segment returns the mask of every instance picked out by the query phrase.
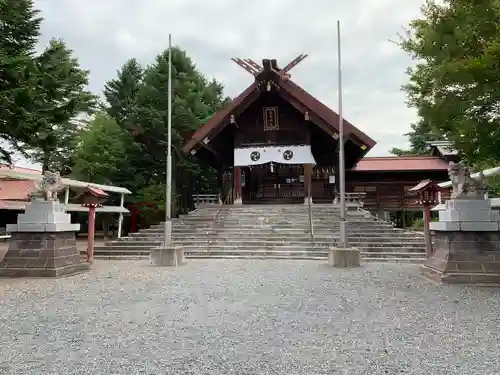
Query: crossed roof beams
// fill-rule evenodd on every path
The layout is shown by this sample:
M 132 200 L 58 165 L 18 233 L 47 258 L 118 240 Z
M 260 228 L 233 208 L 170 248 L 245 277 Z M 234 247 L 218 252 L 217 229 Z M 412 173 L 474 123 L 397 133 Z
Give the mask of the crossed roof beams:
M 237 64 L 255 77 L 261 73 L 264 69 L 264 68 L 252 60 L 248 58 L 244 59 L 238 58 L 231 58 L 231 60 Z M 283 78 L 288 79 L 291 77 L 288 72 L 305 59 L 309 55 L 305 54 L 301 54 L 291 61 L 283 68 L 277 70 L 271 65 L 270 69 L 274 71 L 279 74 Z

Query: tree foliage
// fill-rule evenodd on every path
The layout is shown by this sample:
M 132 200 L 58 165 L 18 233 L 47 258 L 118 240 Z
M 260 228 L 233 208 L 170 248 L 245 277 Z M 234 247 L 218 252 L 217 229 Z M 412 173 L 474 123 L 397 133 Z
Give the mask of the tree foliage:
M 72 55 L 72 51 L 60 40 L 52 40 L 44 52 L 37 56 L 34 50 L 38 41 L 40 25 L 42 21 L 33 5 L 33 0 L 0 0 L 0 76 L 0 137 L 6 146 L 0 149 L 4 160 L 10 162 L 11 151 L 18 151 L 38 162 L 42 163 L 43 170 L 50 168 L 57 168 L 63 172 L 69 168 L 69 156 L 70 152 L 68 148 L 77 132 L 75 117 L 91 110 L 95 103 L 95 96 L 85 89 L 88 83 L 88 72 L 80 68 L 78 62 Z
M 75 178 L 102 184 L 115 184 L 119 178 L 123 170 L 127 167 L 125 137 L 123 131 L 114 119 L 103 113 L 99 113 L 88 125 L 84 131 L 79 135 L 74 152 L 74 162 L 72 174 Z
M 78 135 L 79 129 L 78 123 L 75 118 L 82 115 L 91 113 L 96 104 L 96 96 L 86 90 L 89 72 L 80 68 L 78 61 L 72 55 L 72 51 L 66 47 L 64 42 L 54 39 L 40 56 L 36 56 L 37 71 L 38 75 L 37 98 L 38 130 L 35 137 L 27 146 L 28 152 L 33 160 L 42 164 L 42 170 L 53 168 L 59 170 L 70 165 L 60 165 L 69 154 L 69 149 L 73 144 L 73 139 Z
M 0 137 L 3 143 L 0 147 L 0 161 L 6 161 L 10 163 L 13 149 L 18 151 L 21 147 L 20 142 L 29 143 L 33 138 L 33 131 L 36 127 L 36 113 L 33 109 L 36 97 L 36 68 L 32 57 L 39 34 L 40 25 L 42 20 L 38 15 L 38 11 L 34 8 L 31 0 L 0 0 Z
M 166 156 L 168 116 L 168 50 L 159 54 L 151 65 L 144 68 L 134 59 L 128 60 L 118 71 L 116 77 L 105 84 L 104 95 L 106 101 L 103 110 L 82 134 L 79 138 L 79 144 L 74 154 L 73 177 L 81 179 L 124 186 L 135 193 L 127 199 L 157 203 L 160 210 L 159 216 L 164 209 L 166 170 Z M 195 191 L 213 191 L 216 185 L 216 174 L 213 169 L 202 164 L 191 156 L 182 155 L 181 148 L 187 138 L 225 103 L 222 86 L 214 80 L 210 80 L 197 70 L 193 62 L 181 48 L 172 48 L 172 104 L 173 192 L 174 198 L 181 196 L 185 198 Z
M 144 199 L 154 196 L 148 186 L 161 186 L 166 180 L 166 157 L 168 114 L 168 49 L 157 56 L 153 64 L 143 69 L 135 59 L 128 60 L 118 72 L 117 77 L 106 84 L 104 94 L 107 101 L 106 111 L 114 118 L 126 134 L 133 136 L 133 142 L 129 144 L 127 152 L 129 163 L 128 167 L 134 170 L 135 175 L 140 176 L 145 186 L 137 187 Z M 185 192 L 191 189 L 199 182 L 199 189 L 207 189 L 207 185 L 213 188 L 216 179 L 214 169 L 199 165 L 199 161 L 181 154 L 181 148 L 188 136 L 200 126 L 224 104 L 223 87 L 214 80 L 208 80 L 196 68 L 193 62 L 182 49 L 175 47 L 172 51 L 172 137 L 175 191 Z
M 409 135 L 414 137 L 411 145 L 419 151 L 430 137 L 449 140 L 465 159 L 472 163 L 485 160 L 498 161 L 500 157 L 500 121 L 499 114 L 500 92 L 498 84 L 500 78 L 500 2 L 496 0 L 473 1 L 467 0 L 444 0 L 442 5 L 436 1 L 428 0 L 422 8 L 422 15 L 420 19 L 413 20 L 401 41 L 401 47 L 419 62 L 408 70 L 410 81 L 404 88 L 407 94 L 409 106 L 417 108 L 420 119 Z
M 142 84 L 143 70 L 137 60 L 133 58 L 127 61 L 117 73 L 117 77 L 107 82 L 104 91 L 104 95 L 108 104 L 105 108 L 108 114 L 112 117 L 123 127 L 133 131 L 135 121 L 137 120 L 137 94 Z

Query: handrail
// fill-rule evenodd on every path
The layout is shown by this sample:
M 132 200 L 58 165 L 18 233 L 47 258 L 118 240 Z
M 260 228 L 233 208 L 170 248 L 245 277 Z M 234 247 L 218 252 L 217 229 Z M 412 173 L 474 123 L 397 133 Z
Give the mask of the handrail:
M 311 189 L 310 185 L 311 185 L 309 182 L 308 191 L 308 195 L 307 199 L 308 201 L 309 219 L 309 227 L 311 239 L 314 239 L 314 234 L 313 225 L 311 201 L 312 200 L 311 193 Z
M 345 193 L 345 200 L 346 204 L 351 206 L 352 207 L 363 207 L 364 205 L 363 199 L 366 197 L 366 192 L 358 192 L 354 193 L 350 192 L 349 193 Z M 335 195 L 334 204 L 338 204 L 340 200 L 340 193 L 336 193 Z
M 223 207 L 229 203 L 226 202 L 228 202 L 232 194 L 232 192 L 233 188 L 231 188 L 223 203 L 219 205 L 219 207 L 210 227 L 209 231 L 207 231 L 207 235 L 210 234 L 214 233 L 214 227 L 217 222 L 218 218 Z M 207 237 L 207 243 L 208 241 L 207 248 L 207 252 L 209 252 L 211 247 L 210 243 L 210 239 L 211 238 Z

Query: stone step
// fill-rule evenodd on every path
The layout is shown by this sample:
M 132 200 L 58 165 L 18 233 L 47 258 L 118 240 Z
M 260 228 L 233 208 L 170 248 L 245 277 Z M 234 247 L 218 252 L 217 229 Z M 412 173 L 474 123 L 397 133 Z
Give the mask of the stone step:
M 256 225 L 251 226 L 247 225 L 243 226 L 231 225 L 232 226 L 196 227 L 186 226 L 172 229 L 172 233 L 182 233 L 192 231 L 218 231 L 222 230 L 229 231 L 247 232 L 279 230 L 284 231 L 300 231 L 309 230 L 309 226 L 291 225 L 283 226 L 285 225 L 268 225 L 264 226 Z M 360 227 L 348 225 L 348 230 L 352 233 L 370 231 L 374 232 L 383 231 L 391 233 L 397 232 L 392 227 L 379 225 L 375 226 L 366 226 Z M 338 231 L 339 226 L 334 226 L 327 225 L 320 227 L 313 227 L 313 231 L 330 231 L 334 230 Z M 145 230 L 141 230 L 140 233 L 164 233 L 164 229 L 147 229 Z
M 293 219 L 285 218 L 271 218 L 267 217 L 263 219 L 258 218 L 248 219 L 234 219 L 220 218 L 216 220 L 199 220 L 201 221 L 188 220 L 181 222 L 172 222 L 172 228 L 188 225 L 265 225 L 274 224 L 276 225 L 281 224 L 285 225 L 296 224 L 308 224 L 310 223 L 309 219 L 304 217 Z M 393 225 L 389 223 L 380 221 L 363 219 L 361 218 L 357 219 L 347 218 L 347 222 L 356 225 L 380 225 L 393 227 Z M 312 220 L 313 224 L 338 224 L 342 220 L 330 217 L 326 217 L 322 219 L 316 218 Z M 165 225 L 156 225 L 149 228 L 150 229 L 163 229 Z
M 263 251 L 310 251 L 308 252 L 325 251 L 333 245 L 330 244 L 326 246 L 319 246 L 315 245 L 311 246 L 300 246 L 296 245 L 280 246 L 242 246 L 238 247 L 234 246 L 219 246 L 215 247 L 209 246 L 182 246 L 186 252 L 225 252 L 233 253 Z M 386 246 L 382 247 L 360 246 L 355 246 L 361 251 L 369 253 L 375 252 L 391 254 L 401 252 L 402 249 L 406 253 L 425 254 L 425 247 L 416 247 Z M 95 247 L 94 252 L 99 254 L 122 253 L 148 253 L 150 249 L 157 246 L 144 246 L 139 245 L 135 246 L 99 246 Z
M 258 253 L 238 253 L 234 254 L 223 252 L 216 253 L 214 252 L 186 252 L 186 258 L 197 259 L 286 259 L 309 260 L 326 260 L 328 256 L 328 252 L 318 252 L 312 253 L 302 252 L 271 252 L 267 251 Z M 366 262 L 402 262 L 421 263 L 425 261 L 425 257 L 421 254 L 405 253 L 395 253 L 391 254 L 383 253 L 371 253 L 361 252 L 362 259 Z M 145 253 L 115 253 L 105 254 L 94 254 L 95 259 L 119 260 L 124 259 L 128 260 L 133 259 L 149 259 L 149 252 Z
M 201 231 L 181 232 L 172 232 L 173 238 L 211 238 L 226 238 L 229 240 L 233 239 L 260 238 L 278 238 L 278 239 L 295 237 L 304 238 L 311 238 L 311 234 L 306 231 L 290 231 L 276 230 L 274 231 L 257 231 L 253 232 L 223 231 Z M 423 241 L 423 236 L 412 236 L 388 233 L 373 232 L 371 233 L 352 233 L 347 237 L 354 239 L 360 238 L 373 239 L 388 239 L 393 238 L 405 240 L 418 239 Z M 164 238 L 164 233 L 141 233 L 127 237 L 133 239 L 142 239 L 146 238 L 153 239 Z M 325 238 L 339 238 L 338 232 L 330 231 L 314 231 L 313 237 L 318 239 Z
M 278 242 L 266 241 L 242 244 L 237 242 L 231 243 L 211 243 L 203 242 L 177 241 L 173 240 L 174 245 L 182 246 L 186 249 L 195 248 L 228 249 L 281 248 L 327 248 L 338 245 L 338 243 L 326 242 L 302 242 L 298 241 L 284 242 Z M 405 249 L 415 251 L 419 251 L 426 247 L 422 244 L 416 243 L 412 244 L 394 243 L 351 242 L 350 245 L 357 248 L 376 249 L 384 248 L 385 249 Z M 114 243 L 99 247 L 99 249 L 140 249 L 144 248 L 148 249 L 159 246 L 163 243 L 161 242 L 150 242 L 146 243 Z
M 235 238 L 220 236 L 194 236 L 173 236 L 173 240 L 180 242 L 221 243 L 221 242 L 228 243 L 252 243 L 271 242 L 275 243 L 290 242 L 309 242 L 313 241 L 317 243 L 326 242 L 339 242 L 340 238 L 336 236 L 332 237 L 315 237 L 312 239 L 308 235 L 292 237 L 279 237 L 263 236 L 263 235 L 247 238 Z M 373 237 L 369 238 L 363 237 L 348 237 L 349 242 L 354 243 L 366 242 L 386 244 L 402 243 L 403 244 L 423 244 L 423 238 L 406 238 L 390 237 L 386 238 L 380 237 Z M 108 241 L 107 244 L 139 243 L 158 243 L 163 241 L 163 235 L 155 238 L 146 237 L 142 238 L 138 237 L 132 238 L 124 238 L 120 240 L 116 240 Z

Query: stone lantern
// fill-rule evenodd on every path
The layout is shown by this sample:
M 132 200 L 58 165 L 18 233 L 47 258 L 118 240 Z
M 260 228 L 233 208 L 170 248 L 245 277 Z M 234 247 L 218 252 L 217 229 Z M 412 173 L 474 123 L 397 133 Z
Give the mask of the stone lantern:
M 93 259 L 94 246 L 95 228 L 95 215 L 97 207 L 101 207 L 104 202 L 109 196 L 107 193 L 100 189 L 91 186 L 87 186 L 83 192 L 79 196 L 82 206 L 89 208 L 88 231 L 87 261 L 92 263 Z
M 447 189 L 442 188 L 436 183 L 428 179 L 422 181 L 414 187 L 408 191 L 418 195 L 418 203 L 424 206 L 424 232 L 426 247 L 426 254 L 428 258 L 432 250 L 432 246 L 430 232 L 429 227 L 431 220 L 431 206 L 439 204 L 439 193 Z

